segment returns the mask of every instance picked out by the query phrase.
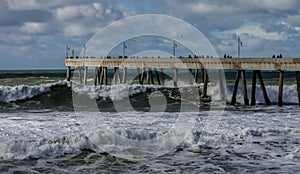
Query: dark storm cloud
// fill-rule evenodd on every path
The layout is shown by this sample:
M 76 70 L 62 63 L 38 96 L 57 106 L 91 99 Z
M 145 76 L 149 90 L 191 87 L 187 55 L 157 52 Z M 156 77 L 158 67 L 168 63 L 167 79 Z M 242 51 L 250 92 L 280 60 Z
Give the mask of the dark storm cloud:
M 1 12 L 0 13 L 0 26 L 11 26 L 20 25 L 26 22 L 46 22 L 52 20 L 53 17 L 51 13 L 52 12 L 40 10 L 25 10 L 23 11 L 15 10 L 13 11 L 9 11 L 5 13 Z
M 220 54 L 228 51 L 231 55 L 236 53 L 236 39 L 238 35 L 241 36 L 245 44 L 243 51 L 246 55 L 253 56 L 260 56 L 272 54 L 273 51 L 282 52 L 291 55 L 298 53 L 296 47 L 300 45 L 296 40 L 299 40 L 300 22 L 300 1 L 298 0 L 234 0 L 185 0 L 184 2 L 179 0 L 154 0 L 153 2 L 163 13 L 178 17 L 190 23 L 195 26 L 208 37 Z M 287 45 L 290 51 L 288 52 L 280 45 Z
M 236 39 L 238 35 L 242 38 L 245 45 L 242 49 L 242 55 L 255 56 L 267 55 L 272 55 L 274 51 L 295 56 L 299 55 L 300 39 L 300 1 L 298 0 L 111 0 L 11 0 L 0 0 L 0 55 L 6 55 L 4 57 L 23 57 L 24 54 L 32 56 L 31 60 L 21 59 L 19 63 L 25 68 L 27 61 L 38 62 L 47 66 L 48 62 L 47 56 L 59 58 L 64 57 L 66 44 L 75 49 L 80 51 L 84 42 L 87 42 L 90 37 L 98 31 L 113 22 L 131 15 L 155 13 L 169 15 L 183 20 L 193 25 L 206 36 L 221 55 L 225 52 L 232 55 L 236 54 Z M 282 45 L 289 47 L 288 51 L 284 50 Z M 0 58 L 3 67 L 6 61 Z M 63 63 L 58 61 L 61 68 Z M 42 55 L 45 59 L 41 60 Z
M 219 22 L 214 22 L 214 20 L 208 20 L 207 24 L 212 26 L 225 28 L 227 25 L 228 29 L 229 29 L 241 20 L 253 20 L 257 21 L 272 20 L 277 21 L 283 19 L 283 20 L 290 16 L 299 14 L 300 4 L 300 0 L 247 0 L 249 1 L 241 0 L 185 0 L 184 2 L 179 0 L 154 0 L 153 3 L 162 11 L 171 15 L 179 16 L 194 23 L 201 22 L 201 19 L 210 18 L 214 18 Z M 220 24 L 223 20 L 223 25 Z
M 51 12 L 52 11 L 35 9 L 33 10 L 12 10 L 8 8 L 7 4 L 3 1 L 1 1 L 0 4 L 0 27 L 7 26 L 15 26 L 20 25 L 26 22 L 45 22 L 49 21 L 53 19 L 53 16 Z

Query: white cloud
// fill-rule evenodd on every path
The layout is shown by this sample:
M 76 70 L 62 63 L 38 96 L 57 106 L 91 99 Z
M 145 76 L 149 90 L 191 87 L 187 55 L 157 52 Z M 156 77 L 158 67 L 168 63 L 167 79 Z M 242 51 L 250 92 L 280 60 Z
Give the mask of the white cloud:
M 231 32 L 235 33 L 239 35 L 243 35 L 244 34 L 248 35 L 252 37 L 256 37 L 268 40 L 285 40 L 287 38 L 286 34 L 279 32 L 267 32 L 266 30 L 262 29 L 261 25 L 251 25 L 247 26 L 244 26 Z
M 50 9 L 54 7 L 61 6 L 62 6 L 71 2 L 72 2 L 72 1 L 68 0 L 60 1 L 62 0 L 5 0 L 9 8 L 9 9 L 16 10 L 24 10 L 41 9 Z M 73 1 L 74 4 L 76 1 L 77 0 L 73 0 Z
M 281 32 L 267 32 L 267 31 L 263 29 L 261 24 L 256 24 L 258 25 L 249 25 L 243 26 L 237 29 L 224 31 L 220 32 L 216 31 L 212 32 L 213 35 L 221 39 L 224 39 L 228 38 L 228 35 L 232 35 L 233 34 L 238 35 L 242 35 L 248 38 L 259 38 L 267 40 L 286 40 L 288 36 L 285 33 Z
M 20 30 L 26 33 L 33 34 L 44 34 L 49 32 L 53 30 L 53 28 L 48 24 L 44 23 L 28 22 L 26 23 L 22 26 L 21 26 Z
M 30 36 L 26 35 L 22 35 L 18 37 L 13 36 L 12 39 L 16 42 L 21 43 L 28 42 L 32 41 L 32 38 Z
M 243 0 L 227 0 L 223 1 L 217 0 L 185 0 L 184 4 L 181 0 L 174 0 L 170 1 L 164 0 L 156 0 L 155 2 L 157 7 L 161 7 L 164 13 L 168 13 L 172 15 L 180 15 L 186 18 L 187 17 L 198 18 L 200 17 L 195 15 L 205 15 L 218 16 L 222 18 L 230 17 L 231 18 L 240 19 L 244 20 L 246 16 L 249 20 L 249 18 L 255 18 L 255 20 L 265 17 L 277 19 L 280 18 L 285 18 L 289 14 L 293 14 L 297 13 L 300 7 L 300 1 L 298 0 Z
M 255 3 L 265 8 L 273 9 L 278 10 L 285 10 L 298 9 L 300 4 L 298 0 L 254 0 Z
M 64 30 L 63 34 L 66 36 L 74 37 L 83 36 L 93 33 L 97 32 L 96 31 L 96 28 L 88 27 L 82 25 L 77 23 L 73 23 L 75 24 L 71 24 L 67 26 L 66 27 Z
M 8 5 L 9 9 L 16 10 L 22 10 L 35 9 L 39 7 L 37 2 L 34 0 L 22 0 L 24 1 L 20 0 L 6 0 L 6 1 Z
M 75 6 L 68 6 L 60 8 L 57 8 L 54 13 L 58 21 L 59 21 L 63 22 L 73 20 L 77 20 L 81 18 L 85 18 L 89 19 L 89 20 L 98 18 L 102 19 L 104 18 L 103 14 L 104 8 L 101 3 L 95 3 L 91 4 Z
M 21 45 L 26 43 L 30 43 L 32 40 L 31 36 L 27 35 L 18 34 L 12 33 L 8 33 L 1 35 L 0 40 L 0 41 L 5 43 L 7 44 L 14 45 L 18 45 L 22 44 Z
M 195 13 L 202 14 L 233 14 L 240 11 L 242 9 L 237 8 L 234 6 L 226 5 L 208 4 L 200 2 L 191 4 L 187 4 L 186 7 L 189 11 L 191 11 Z
M 292 26 L 299 27 L 300 25 L 300 14 L 299 13 L 296 15 L 289 15 L 286 20 L 285 22 L 289 25 Z
M 80 15 L 79 12 L 78 8 L 75 6 L 68 6 L 63 8 L 59 8 L 55 11 L 55 15 L 58 21 L 66 21 L 77 18 Z
M 108 24 L 118 19 L 120 19 L 129 14 L 133 14 L 129 10 L 125 8 L 118 7 L 110 8 L 107 4 L 99 3 L 89 3 L 73 6 L 67 6 L 54 9 L 55 17 L 60 23 L 62 30 L 62 34 L 69 37 L 76 36 L 84 36 L 95 33 L 102 28 Z

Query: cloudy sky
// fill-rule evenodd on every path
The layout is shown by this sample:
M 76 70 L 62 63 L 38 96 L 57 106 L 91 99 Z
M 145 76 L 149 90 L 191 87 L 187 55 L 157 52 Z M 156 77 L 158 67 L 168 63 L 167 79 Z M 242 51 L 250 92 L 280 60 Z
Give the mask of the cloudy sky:
M 299 35 L 300 29 L 300 0 L 294 0 L 183 0 L 105 0 L 107 1 L 86 0 L 0 0 L 0 69 L 20 69 L 43 68 L 64 68 L 65 48 L 68 45 L 75 50 L 75 54 L 79 53 L 84 43 L 88 41 L 97 31 L 114 22 L 130 16 L 141 14 L 160 14 L 169 15 L 178 18 L 187 22 L 194 26 L 206 36 L 221 57 L 225 53 L 237 56 L 237 35 L 241 38 L 243 45 L 241 52 L 241 57 L 270 57 L 274 54 L 283 54 L 284 57 L 300 57 L 300 39 Z

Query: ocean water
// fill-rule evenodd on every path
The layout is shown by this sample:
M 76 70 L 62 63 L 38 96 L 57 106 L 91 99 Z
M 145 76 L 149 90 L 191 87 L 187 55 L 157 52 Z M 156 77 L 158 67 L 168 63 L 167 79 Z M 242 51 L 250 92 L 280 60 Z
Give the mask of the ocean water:
M 283 107 L 276 106 L 278 86 L 278 73 L 264 72 L 267 91 L 272 104 L 267 107 L 257 85 L 257 106 L 244 106 L 242 92 L 239 88 L 236 106 L 227 105 L 231 98 L 232 82 L 235 76 L 235 72 L 226 72 L 227 90 L 226 101 L 214 100 L 220 95 L 218 85 L 210 84 L 209 93 L 212 97 L 212 102 L 208 102 L 200 98 L 203 85 L 191 86 L 187 85 L 177 88 L 168 86 L 150 85 L 122 84 L 106 86 L 81 85 L 65 81 L 65 70 L 23 70 L 18 71 L 0 71 L 0 173 L 300 173 L 300 110 L 293 73 L 286 73 L 286 78 L 283 97 L 285 103 Z M 248 82 L 248 97 L 251 92 L 251 84 Z M 250 83 L 251 74 L 246 73 Z

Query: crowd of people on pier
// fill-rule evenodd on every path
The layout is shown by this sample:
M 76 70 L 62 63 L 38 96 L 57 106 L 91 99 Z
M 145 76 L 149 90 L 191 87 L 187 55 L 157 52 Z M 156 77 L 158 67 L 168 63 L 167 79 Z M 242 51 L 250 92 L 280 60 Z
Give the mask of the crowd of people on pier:
M 95 58 L 128 58 L 130 57 L 127 56 L 123 56 L 125 57 L 122 56 L 114 57 L 111 56 L 101 57 L 90 56 L 92 57 L 87 56 L 83 57 L 76 56 L 76 57 L 71 56 L 69 57 L 65 57 L 68 59 L 74 59 L 72 58 L 79 59 Z M 204 56 L 206 55 L 193 55 L 195 56 L 190 55 L 186 57 L 182 56 L 178 56 L 177 58 L 215 58 L 212 56 L 208 55 Z M 162 57 L 159 56 L 155 57 L 151 56 L 153 57 L 142 56 L 144 57 L 135 56 L 132 56 L 132 57 L 129 58 L 160 58 Z M 168 57 L 171 58 L 175 58 L 172 56 Z M 231 56 L 230 58 L 232 58 Z
M 176 57 L 179 58 L 213 58 L 213 56 L 208 55 L 204 56 L 206 55 L 193 55 L 195 56 L 189 55 L 188 57 L 180 56 Z M 77 57 L 69 56 L 71 57 L 66 57 L 71 59 L 76 58 L 76 59 L 93 58 L 98 58 L 94 56 L 89 57 L 87 56 L 83 57 L 75 56 Z M 98 57 L 101 58 L 130 58 L 127 56 L 119 56 L 117 57 L 107 56 L 105 57 Z M 283 58 L 282 54 L 277 55 L 276 57 L 275 53 L 272 57 L 273 58 Z M 223 58 L 234 58 L 230 55 L 226 54 L 225 53 Z M 155 58 L 156 57 L 150 57 L 145 56 L 143 57 L 141 58 Z M 131 56 L 133 57 L 129 57 L 132 58 L 140 58 L 139 56 Z M 160 58 L 162 57 L 158 56 L 156 58 Z M 170 56 L 170 58 L 175 58 L 172 56 Z

